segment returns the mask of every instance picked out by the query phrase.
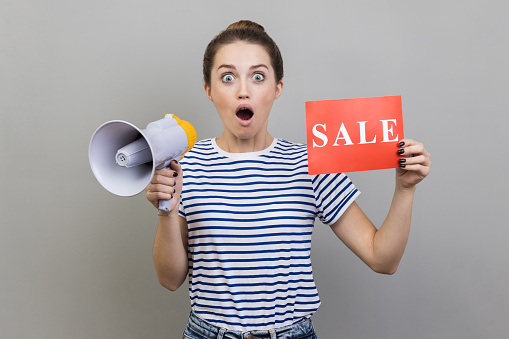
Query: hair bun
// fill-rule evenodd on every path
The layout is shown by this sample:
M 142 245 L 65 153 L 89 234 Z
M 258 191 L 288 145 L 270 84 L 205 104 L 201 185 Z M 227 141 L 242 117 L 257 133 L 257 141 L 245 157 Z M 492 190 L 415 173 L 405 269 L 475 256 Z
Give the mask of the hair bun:
M 226 30 L 231 29 L 254 29 L 259 30 L 265 32 L 265 31 L 264 27 L 257 23 L 249 20 L 241 20 L 236 22 L 229 25 L 226 29 Z
M 271 65 L 274 70 L 276 85 L 283 79 L 283 60 L 279 48 L 270 36 L 268 35 L 263 26 L 255 22 L 248 20 L 241 20 L 231 24 L 212 39 L 207 46 L 203 59 L 203 77 L 204 83 L 210 86 L 211 82 L 212 68 L 214 65 L 216 55 L 219 49 L 223 46 L 239 42 L 243 42 L 249 44 L 253 44 L 261 46 L 267 53 L 270 58 Z

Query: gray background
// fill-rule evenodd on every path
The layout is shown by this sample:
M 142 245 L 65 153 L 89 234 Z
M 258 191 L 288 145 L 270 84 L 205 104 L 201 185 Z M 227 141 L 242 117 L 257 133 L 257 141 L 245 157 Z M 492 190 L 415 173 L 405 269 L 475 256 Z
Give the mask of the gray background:
M 0 172 L 0 337 L 5 338 L 179 338 L 190 310 L 186 284 L 173 294 L 158 285 L 152 261 L 152 245 L 157 223 L 156 211 L 141 194 L 132 198 L 117 197 L 104 190 L 94 178 L 88 163 L 88 143 L 97 126 L 111 119 L 127 120 L 141 127 L 172 112 L 194 123 L 200 138 L 219 136 L 222 127 L 211 103 L 205 98 L 201 78 L 201 62 L 204 49 L 209 40 L 232 21 L 246 18 L 260 22 L 280 45 L 285 61 L 285 89 L 272 111 L 270 130 L 274 136 L 305 143 L 305 101 L 391 95 L 403 95 L 405 135 L 424 142 L 433 158 L 432 175 L 417 189 L 411 237 L 399 270 L 393 277 L 374 274 L 339 241 L 326 226 L 316 222 L 312 254 L 316 280 L 323 303 L 313 319 L 321 338 L 499 338 L 507 336 L 509 309 L 509 277 L 508 224 L 503 212 L 508 202 L 507 158 L 509 2 L 505 1 L 253 1 L 0 0 Z M 358 202 L 375 224 L 380 224 L 387 212 L 393 190 L 393 169 L 350 174 L 363 193 Z

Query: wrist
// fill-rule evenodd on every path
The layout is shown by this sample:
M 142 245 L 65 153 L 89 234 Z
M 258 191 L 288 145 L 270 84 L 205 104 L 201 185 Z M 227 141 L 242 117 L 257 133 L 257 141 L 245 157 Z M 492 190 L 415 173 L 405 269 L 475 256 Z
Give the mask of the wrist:
M 418 185 L 405 186 L 399 183 L 397 183 L 396 186 L 396 192 L 403 194 L 413 195 L 415 193 L 417 186 Z
M 169 211 L 167 211 L 159 209 L 157 211 L 157 215 L 161 218 L 174 217 L 174 216 L 178 217 L 179 215 L 179 210 L 177 205 L 176 207 L 175 207 Z

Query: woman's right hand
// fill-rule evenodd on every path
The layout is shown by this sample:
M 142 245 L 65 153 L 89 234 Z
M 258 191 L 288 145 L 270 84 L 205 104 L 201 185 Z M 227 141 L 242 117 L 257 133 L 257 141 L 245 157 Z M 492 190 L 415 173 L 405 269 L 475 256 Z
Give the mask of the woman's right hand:
M 172 212 L 178 206 L 182 189 L 182 179 L 183 175 L 180 163 L 174 160 L 170 164 L 170 168 L 164 168 L 155 170 L 154 175 L 150 183 L 145 190 L 147 199 L 151 202 L 153 206 L 157 209 L 159 208 L 159 200 L 169 200 L 173 198 L 171 209 Z

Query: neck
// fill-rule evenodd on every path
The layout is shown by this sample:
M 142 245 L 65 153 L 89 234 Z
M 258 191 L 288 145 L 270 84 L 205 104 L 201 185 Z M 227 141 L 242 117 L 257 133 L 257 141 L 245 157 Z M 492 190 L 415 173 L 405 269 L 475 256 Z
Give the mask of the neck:
M 220 137 L 215 140 L 217 144 L 223 151 L 231 153 L 239 153 L 256 152 L 261 151 L 267 148 L 271 145 L 273 141 L 273 137 L 267 132 L 255 138 L 243 139 L 238 138 L 235 136 L 224 132 Z

